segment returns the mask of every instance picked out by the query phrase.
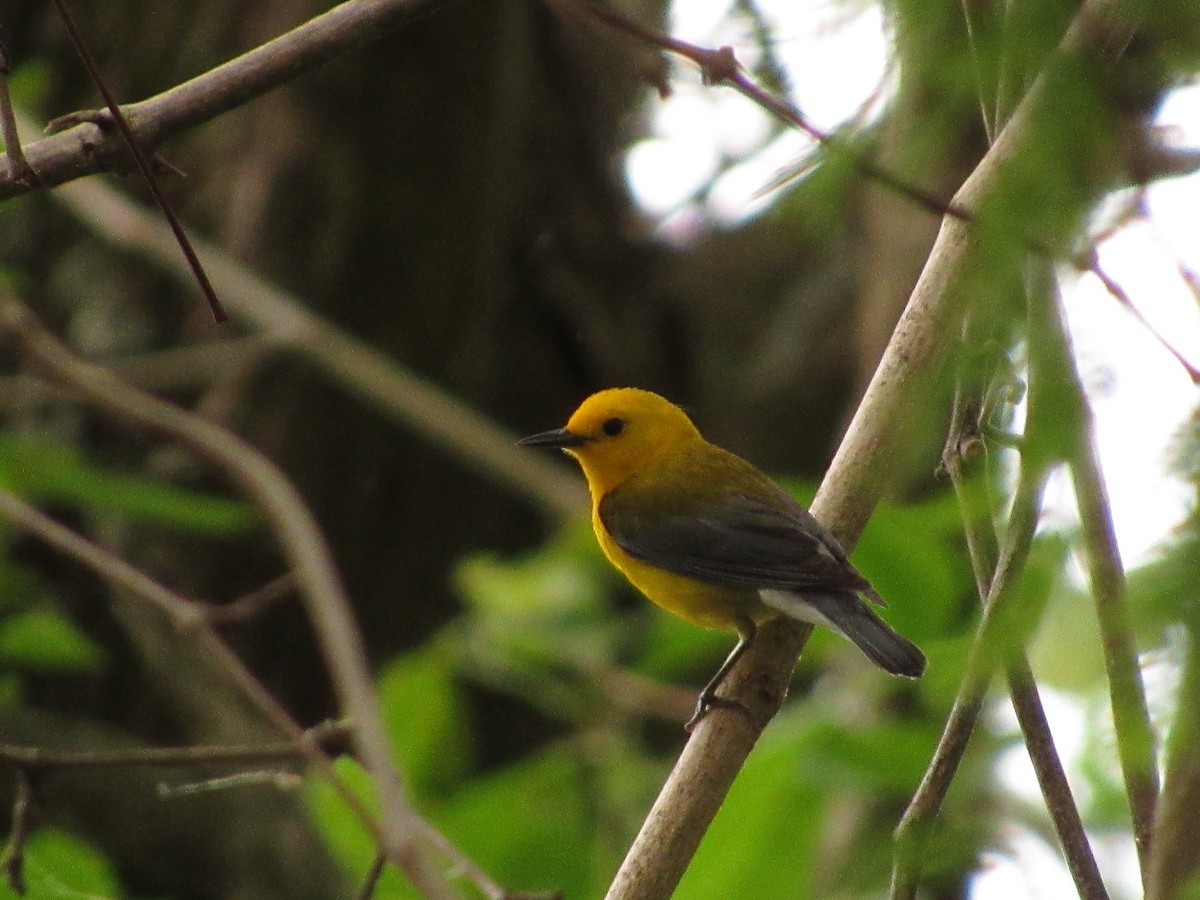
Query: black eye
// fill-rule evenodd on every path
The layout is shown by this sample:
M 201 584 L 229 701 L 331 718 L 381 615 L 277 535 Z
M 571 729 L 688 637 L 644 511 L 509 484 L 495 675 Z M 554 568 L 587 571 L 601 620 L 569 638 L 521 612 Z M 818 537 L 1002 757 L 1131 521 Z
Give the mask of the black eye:
M 602 428 L 605 434 L 611 437 L 615 437 L 623 431 L 625 424 L 624 420 L 618 417 L 613 417 L 608 419 L 603 423 Z

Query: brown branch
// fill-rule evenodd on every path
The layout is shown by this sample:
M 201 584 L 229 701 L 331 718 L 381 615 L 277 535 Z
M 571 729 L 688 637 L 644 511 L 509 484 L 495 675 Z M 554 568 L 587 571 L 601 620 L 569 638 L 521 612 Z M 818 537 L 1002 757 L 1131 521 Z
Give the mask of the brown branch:
M 949 350 L 959 336 L 965 298 L 982 289 L 982 271 L 993 284 L 1002 263 L 1015 270 L 1018 260 L 985 255 L 977 230 L 957 217 L 945 216 L 935 245 L 875 374 L 816 496 L 811 510 L 846 547 L 851 547 L 890 483 L 897 460 L 902 459 L 915 431 L 935 421 L 944 396 L 940 378 Z M 612 900 L 664 898 L 671 894 L 757 736 L 757 726 L 735 711 L 715 710 L 693 733 L 621 866 L 607 895 Z M 1008 174 L 1035 150 L 1044 118 L 1060 115 L 1058 105 L 1067 94 L 1058 81 L 1071 76 L 1057 64 L 1036 81 L 991 149 L 954 198 L 952 207 L 972 213 L 1010 188 Z M 727 683 L 731 695 L 761 715 L 778 704 L 808 632 L 777 621 L 762 627 L 754 645 L 733 670 Z M 1119 0 L 1089 0 L 1081 9 L 1054 57 L 1056 62 L 1084 56 L 1103 57 L 1105 49 L 1093 46 L 1092 38 L 1106 26 L 1118 29 Z M 1011 226 L 1021 233 L 1036 234 L 1053 224 L 1065 229 L 1072 220 L 1060 214 L 1047 221 L 1045 207 L 1033 202 Z M 1081 212 L 1106 185 L 1098 182 L 1065 185 L 1076 192 L 1069 199 Z M 1067 199 L 1059 196 L 1052 201 L 1059 207 Z
M 223 667 L 270 723 L 295 744 L 303 758 L 330 784 L 366 829 L 379 838 L 379 826 L 358 795 L 337 773 L 310 731 L 306 732 L 262 685 L 218 636 L 194 603 L 174 593 L 102 547 L 90 542 L 56 522 L 8 491 L 0 487 L 0 513 L 19 529 L 34 536 L 91 569 L 109 584 L 129 591 L 131 595 L 153 605 L 196 641 L 205 655 Z M 493 879 L 435 829 L 418 819 L 424 845 L 448 860 L 454 869 L 472 880 L 488 898 L 503 898 L 507 893 Z M 426 893 L 433 897 L 449 895 Z
M 244 622 L 255 618 L 271 607 L 297 592 L 296 580 L 291 573 L 285 573 L 257 589 L 240 597 L 229 603 L 220 605 L 212 604 L 205 606 L 205 614 L 210 622 L 221 624 L 233 622 Z
M 224 323 L 229 319 L 203 268 L 173 207 L 163 191 L 147 156 L 103 78 L 66 5 L 65 0 L 53 0 L 58 14 L 90 77 L 105 101 L 106 106 L 153 197 L 166 219 L 195 279 L 206 299 L 216 323 Z
M 3 138 L 8 169 L 14 179 L 31 185 L 39 183 L 37 176 L 24 155 L 8 83 L 11 68 L 6 47 L 0 42 L 0 134 Z
M 362 643 L 353 622 L 349 604 L 320 531 L 299 494 L 273 463 L 238 437 L 212 423 L 125 385 L 105 370 L 77 358 L 47 332 L 21 303 L 11 296 L 0 296 L 0 327 L 17 340 L 24 354 L 51 378 L 117 417 L 166 434 L 218 465 L 252 497 L 265 514 L 296 575 L 344 713 L 356 723 L 355 747 L 375 780 L 385 817 L 375 828 L 386 851 L 418 887 L 432 897 L 450 897 L 449 889 L 422 851 L 420 841 L 425 825 L 407 803 L 378 708 Z M 286 715 L 272 717 L 278 727 L 291 723 Z M 189 604 L 187 618 L 200 619 Z M 148 581 L 134 569 L 135 580 Z M 212 643 L 224 647 L 214 636 Z
M 279 743 L 240 745 L 203 745 L 180 747 L 138 747 L 125 750 L 93 751 L 70 750 L 13 744 L 0 742 L 0 763 L 6 763 L 36 774 L 54 770 L 126 767 L 181 767 L 219 763 L 236 763 L 282 761 L 304 759 L 305 755 L 297 741 Z M 336 748 L 343 744 L 351 729 L 343 722 L 326 722 L 304 731 L 304 743 L 321 748 L 327 745 Z
M 132 133 L 141 145 L 152 150 L 164 140 L 240 106 L 326 62 L 357 44 L 368 41 L 447 3 L 447 0 L 348 0 L 292 30 L 228 62 L 153 97 L 122 107 Z M 82 121 L 71 128 L 25 146 L 24 154 L 44 185 L 49 187 L 122 165 L 128 155 L 120 136 L 91 121 Z M 0 175 L 0 200 L 27 193 L 32 187 L 18 179 L 11 167 Z
M 1194 384 L 1200 384 L 1200 370 L 1189 362 L 1186 357 L 1159 332 L 1137 307 L 1123 287 L 1101 267 L 1096 249 L 1092 248 L 1089 252 L 1077 256 L 1074 261 L 1078 271 L 1089 272 L 1097 277 L 1113 299 L 1135 318 L 1139 323 L 1176 361 L 1185 371 Z
M 740 65 L 731 47 L 707 48 L 684 41 L 645 27 L 608 7 L 599 5 L 587 0 L 545 0 L 561 12 L 586 14 L 614 30 L 644 44 L 658 48 L 690 60 L 700 69 L 705 83 L 711 85 L 727 85 L 779 119 L 803 131 L 828 150 L 846 158 L 861 173 L 932 213 L 966 220 L 971 217 L 965 209 L 942 200 L 903 180 L 812 123 L 797 107 L 760 86 Z

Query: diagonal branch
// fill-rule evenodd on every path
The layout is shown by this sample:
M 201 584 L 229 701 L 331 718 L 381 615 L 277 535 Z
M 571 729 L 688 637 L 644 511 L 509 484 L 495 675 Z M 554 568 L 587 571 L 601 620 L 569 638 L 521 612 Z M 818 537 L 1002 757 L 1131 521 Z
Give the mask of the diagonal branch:
M 1014 273 L 1019 263 L 1013 247 L 984 247 L 975 224 L 947 215 L 925 267 L 874 376 L 812 505 L 813 512 L 847 548 L 853 546 L 865 523 L 891 482 L 895 463 L 912 444 L 913 434 L 932 428 L 946 399 L 942 376 L 949 353 L 960 332 L 965 298 L 995 282 L 999 272 Z M 717 710 L 696 728 L 615 877 L 607 898 L 666 898 L 673 891 L 762 726 L 736 713 Z M 1008 225 L 1014 233 L 1061 241 L 1104 187 L 1099 179 L 1060 185 L 1064 192 L 1043 198 L 1043 204 L 1029 203 L 1028 186 L 1009 182 L 1016 166 L 1037 151 L 1045 123 L 1067 113 L 1061 105 L 1079 92 L 1064 90 L 1069 68 L 1083 57 L 1104 66 L 1112 63 L 1104 47 L 1095 43 L 1108 29 L 1120 29 L 1119 0 L 1093 0 L 1084 4 L 1063 41 L 1054 63 L 1035 83 L 991 149 L 954 198 L 952 205 L 971 214 L 1009 192 L 1020 191 L 1024 202 L 1013 206 L 1022 213 Z M 776 707 L 809 631 L 774 621 L 760 629 L 758 640 L 729 675 L 730 694 L 761 716 Z M 1073 116 L 1103 116 L 1103 108 L 1070 110 Z M 1049 202 L 1057 215 L 1047 216 Z
M 1053 739 L 1030 666 L 1023 650 L 1015 650 L 1005 665 L 1010 695 L 1032 764 L 1068 866 L 1080 896 L 1086 900 L 1106 900 L 1108 895 Z M 982 397 L 985 391 L 977 372 L 969 372 L 964 365 L 958 384 L 943 462 L 959 502 L 968 549 L 981 602 L 985 599 L 997 565 L 998 552 L 995 532 L 989 518 L 974 517 L 969 514 L 965 469 L 971 457 L 984 448 L 979 418 L 986 413 Z M 968 327 L 964 342 L 967 347 L 986 345 L 987 338 Z M 981 389 L 967 390 L 966 381 L 970 377 Z M 973 323 L 980 313 L 976 309 L 970 318 Z
M 105 101 L 106 106 L 153 197 L 171 228 L 197 283 L 205 297 L 216 322 L 225 323 L 228 318 L 189 240 L 188 235 L 161 186 L 149 159 L 103 78 L 64 0 L 53 0 L 59 15 L 90 77 Z M 10 108 L 8 118 L 13 118 Z
M 166 139 L 238 107 L 320 65 L 352 47 L 372 39 L 443 6 L 449 0 L 348 0 L 294 29 L 226 63 L 155 96 L 122 108 L 132 133 L 142 146 L 152 149 Z M 38 186 L 51 187 L 91 174 L 127 165 L 127 151 L 120 135 L 87 117 L 64 131 L 24 146 L 24 157 L 38 177 L 32 185 L 11 159 L 0 172 L 0 201 L 23 194 Z
M 344 713 L 355 722 L 355 746 L 375 781 L 385 815 L 379 829 L 383 849 L 429 897 L 450 897 L 442 875 L 434 870 L 420 846 L 422 823 L 408 803 L 377 704 L 364 649 L 353 620 L 350 604 L 317 524 L 298 493 L 272 462 L 232 433 L 120 382 L 106 370 L 77 358 L 40 326 L 29 310 L 11 295 L 0 296 L 0 328 L 16 339 L 25 355 L 52 379 L 122 419 L 169 435 L 218 465 L 249 494 L 264 513 L 297 578 Z
M 1040 512 L 1042 495 L 1049 469 L 1045 466 L 1023 464 L 1012 507 L 999 560 L 987 586 L 984 610 L 958 691 L 931 762 L 896 831 L 894 861 L 890 897 L 894 900 L 908 900 L 915 897 L 924 855 L 936 817 L 965 752 L 986 696 L 989 683 L 998 661 L 997 651 L 1003 649 L 1003 657 L 1008 657 L 1011 648 L 998 623 L 1008 623 L 1007 608 L 1011 603 L 1018 578 L 1026 562 Z
M 304 730 L 219 637 L 197 604 L 173 592 L 114 554 L 63 526 L 7 490 L 0 488 L 0 514 L 15 526 L 94 571 L 109 584 L 129 592 L 134 597 L 155 607 L 200 645 L 205 655 L 219 663 L 270 723 L 291 742 L 295 754 L 325 778 L 368 831 L 379 837 L 381 828 L 360 797 L 335 771 L 320 742 L 327 730 L 321 727 Z M 507 892 L 459 849 L 414 813 L 414 825 L 421 830 L 422 846 L 449 860 L 454 869 L 473 881 L 489 900 L 502 900 Z M 35 769 L 45 751 L 36 751 L 31 762 L 23 748 L 9 749 L 8 753 L 26 774 Z M 52 753 L 46 765 L 84 764 L 73 754 Z M 437 885 L 426 885 L 425 897 L 450 897 Z M 228 753 L 228 748 L 208 748 L 199 752 Z M 118 764 L 117 760 L 108 759 L 96 764 Z

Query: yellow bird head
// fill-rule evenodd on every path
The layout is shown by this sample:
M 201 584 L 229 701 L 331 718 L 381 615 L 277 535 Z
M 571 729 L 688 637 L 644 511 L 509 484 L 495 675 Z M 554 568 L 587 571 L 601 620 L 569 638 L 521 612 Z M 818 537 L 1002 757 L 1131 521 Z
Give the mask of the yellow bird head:
M 703 439 L 684 411 L 655 393 L 635 388 L 615 388 L 599 392 L 586 399 L 570 418 L 566 427 L 533 435 L 520 441 L 525 446 L 557 446 L 578 460 L 594 496 L 602 496 L 622 483 L 632 474 L 643 471 L 663 454 L 671 452 L 688 442 Z

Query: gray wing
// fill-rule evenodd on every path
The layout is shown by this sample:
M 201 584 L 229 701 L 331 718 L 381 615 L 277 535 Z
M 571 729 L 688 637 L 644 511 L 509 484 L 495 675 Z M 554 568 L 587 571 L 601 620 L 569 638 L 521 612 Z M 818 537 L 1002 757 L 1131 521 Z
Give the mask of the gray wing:
M 730 587 L 788 590 L 815 589 L 875 593 L 867 580 L 854 569 L 832 536 L 801 506 L 780 493 L 785 503 L 772 503 L 748 493 L 732 493 L 715 497 L 709 494 L 690 506 L 667 513 L 638 509 L 617 490 L 600 500 L 599 517 L 620 548 L 635 559 L 665 570 L 707 582 Z

